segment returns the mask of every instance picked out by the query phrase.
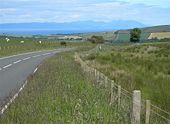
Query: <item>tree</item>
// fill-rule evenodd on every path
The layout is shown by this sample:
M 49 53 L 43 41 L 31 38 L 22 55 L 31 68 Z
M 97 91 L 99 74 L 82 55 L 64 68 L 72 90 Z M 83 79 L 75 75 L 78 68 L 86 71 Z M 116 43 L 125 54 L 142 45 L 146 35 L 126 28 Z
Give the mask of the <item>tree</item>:
M 66 46 L 68 44 L 64 41 L 61 41 L 60 44 L 62 46 Z
M 90 38 L 88 38 L 88 42 L 89 41 L 93 43 L 104 43 L 104 38 L 101 36 L 96 36 L 94 35 Z
M 130 35 L 130 41 L 133 42 L 139 42 L 140 41 L 141 31 L 139 28 L 135 28 L 131 30 Z

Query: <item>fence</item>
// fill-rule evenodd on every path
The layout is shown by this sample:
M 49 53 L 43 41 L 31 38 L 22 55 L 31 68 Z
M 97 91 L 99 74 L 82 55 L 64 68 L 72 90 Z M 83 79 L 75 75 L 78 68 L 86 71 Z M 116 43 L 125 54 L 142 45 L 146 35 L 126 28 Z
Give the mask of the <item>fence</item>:
M 110 97 L 109 95 L 110 101 L 110 105 L 115 105 L 118 111 L 118 117 L 117 119 L 118 123 L 133 124 L 170 124 L 170 113 L 165 111 L 158 107 L 152 104 L 150 100 L 145 100 L 141 98 L 141 92 L 136 90 L 132 93 L 124 89 L 119 85 L 112 80 L 111 80 L 106 76 L 102 73 L 95 69 L 88 66 L 80 57 L 76 52 L 75 57 L 75 61 L 80 64 L 81 67 L 85 76 L 89 79 L 91 80 L 98 85 L 105 87 L 110 93 Z

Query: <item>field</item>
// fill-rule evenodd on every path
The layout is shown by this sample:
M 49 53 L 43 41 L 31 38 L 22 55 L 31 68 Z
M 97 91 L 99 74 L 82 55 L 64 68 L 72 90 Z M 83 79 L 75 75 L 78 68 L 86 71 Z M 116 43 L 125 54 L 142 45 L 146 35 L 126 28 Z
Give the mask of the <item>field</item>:
M 75 63 L 73 55 L 74 55 L 74 52 L 70 52 L 68 53 L 64 53 L 55 56 L 43 62 L 36 74 L 29 77 L 27 86 L 26 87 L 16 100 L 9 108 L 7 112 L 0 118 L 2 123 L 6 124 L 17 123 L 56 123 L 63 124 L 67 123 L 72 124 L 80 124 L 78 123 L 91 124 L 95 123 L 99 124 L 112 123 L 116 123 L 117 117 L 114 106 L 108 106 L 109 102 L 107 98 L 109 93 L 103 88 L 96 86 L 92 82 L 85 78 L 83 73 L 79 65 L 80 64 Z
M 128 33 L 122 33 L 120 32 L 119 34 L 119 31 L 114 41 L 115 42 L 129 42 L 130 40 L 130 32 Z M 147 40 L 150 34 L 151 33 L 142 33 L 141 36 L 140 40 L 143 41 Z
M 155 38 L 159 39 L 170 38 L 170 32 L 158 32 L 156 33 L 151 33 L 151 34 L 148 39 L 152 39 Z
M 114 40 L 116 35 L 115 36 L 114 31 L 109 31 L 111 32 L 103 32 L 89 33 L 81 34 L 79 35 L 86 39 L 92 37 L 94 35 L 99 36 L 103 36 L 103 38 L 107 41 L 113 41 Z
M 153 102 L 152 103 L 158 106 L 167 111 L 170 111 L 170 103 L 169 105 L 170 97 L 170 83 L 169 85 L 170 79 L 170 43 L 147 43 L 143 44 L 121 45 L 107 46 L 106 45 L 102 46 L 102 50 L 94 51 L 92 51 L 85 54 L 89 55 L 82 58 L 91 66 L 99 70 L 110 77 L 111 79 L 115 80 L 117 84 L 119 84 L 125 89 L 131 92 L 136 89 L 141 90 L 143 98 L 145 99 L 149 99 Z
M 71 41 L 73 42 L 68 41 L 64 41 L 67 43 L 67 46 L 61 46 L 60 43 L 61 41 L 50 40 L 42 39 L 25 38 L 8 38 L 11 39 L 7 42 L 5 38 L 0 38 L 0 57 L 10 55 L 26 52 L 35 51 L 43 50 L 54 49 L 64 47 L 74 47 L 79 46 L 83 44 L 82 42 L 77 42 Z M 21 43 L 21 41 L 24 41 L 24 43 Z M 40 42 L 41 40 L 41 44 Z

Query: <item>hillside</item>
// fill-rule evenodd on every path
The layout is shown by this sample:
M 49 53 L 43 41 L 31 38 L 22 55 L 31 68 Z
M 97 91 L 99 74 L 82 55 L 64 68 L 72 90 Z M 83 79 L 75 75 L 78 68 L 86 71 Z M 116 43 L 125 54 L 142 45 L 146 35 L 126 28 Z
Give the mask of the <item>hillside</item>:
M 161 33 L 165 33 L 170 32 L 170 25 L 163 25 L 159 26 L 155 26 L 151 27 L 141 28 L 142 32 L 141 37 L 141 41 L 143 41 L 148 40 L 148 39 L 152 33 L 155 33 L 160 32 L 157 34 Z M 119 42 L 125 42 L 129 41 L 130 37 L 130 29 L 126 30 L 119 30 L 115 32 L 116 38 L 115 37 L 114 41 Z M 167 37 L 159 37 L 159 35 L 153 35 L 158 39 L 163 39 L 168 37 L 165 35 Z M 164 36 L 163 34 L 162 36 Z

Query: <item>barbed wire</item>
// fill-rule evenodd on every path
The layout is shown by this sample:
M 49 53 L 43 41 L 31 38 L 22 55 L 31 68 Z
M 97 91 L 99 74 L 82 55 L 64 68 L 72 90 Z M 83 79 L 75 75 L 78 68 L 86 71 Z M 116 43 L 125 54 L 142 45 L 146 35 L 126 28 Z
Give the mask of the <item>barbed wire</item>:
M 152 104 L 151 105 L 151 106 L 167 114 L 168 115 L 170 115 L 170 113 L 156 106 Z
M 170 120 L 167 118 L 163 116 L 151 109 L 151 113 L 152 112 L 160 117 L 164 119 L 168 122 L 170 122 Z
M 104 80 L 103 77 L 106 77 L 107 77 L 108 81 L 110 81 L 110 83 L 114 83 L 113 87 L 117 89 L 119 85 L 112 80 L 110 80 L 106 75 L 101 72 L 97 70 L 95 71 L 100 74 L 99 76 L 101 78 Z M 123 88 L 121 88 L 121 92 L 122 90 L 121 94 L 129 98 L 130 100 L 132 97 L 131 98 L 132 94 L 132 93 L 128 91 Z M 164 110 L 159 107 L 155 106 L 156 105 L 151 104 L 151 106 L 157 109 L 162 112 L 168 114 L 166 115 L 170 115 L 170 112 L 168 112 Z M 157 112 L 155 112 L 155 111 L 151 109 L 151 111 L 159 116 L 164 119 L 168 121 L 170 121 L 169 119 L 164 116 L 163 116 Z M 86 63 L 78 56 L 77 56 L 79 60 L 80 63 L 83 64 L 85 65 L 83 66 L 89 67 L 87 64 L 88 63 Z M 145 107 L 145 104 L 143 104 L 147 101 L 145 99 L 141 99 L 142 103 L 141 104 L 142 107 Z M 133 101 L 134 104 L 139 104 L 137 102 Z M 92 69 L 90 66 L 91 71 L 92 70 L 95 70 L 94 68 Z M 100 76 L 101 75 L 102 75 L 102 77 Z

